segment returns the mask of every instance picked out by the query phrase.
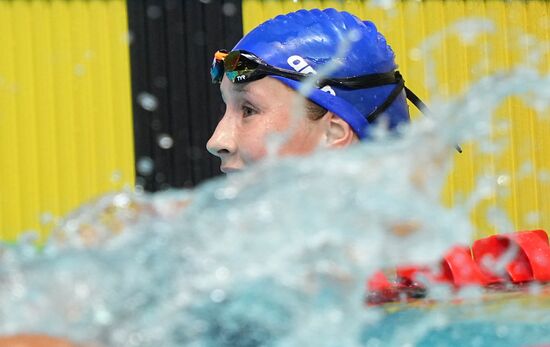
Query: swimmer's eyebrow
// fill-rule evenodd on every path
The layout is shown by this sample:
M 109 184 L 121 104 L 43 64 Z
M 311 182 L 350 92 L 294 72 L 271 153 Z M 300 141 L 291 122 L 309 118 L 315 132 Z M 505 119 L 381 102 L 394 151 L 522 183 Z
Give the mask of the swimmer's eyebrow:
M 248 87 L 248 83 L 240 83 L 238 84 L 232 84 L 231 88 L 233 93 L 243 94 L 248 92 L 249 91 Z M 224 89 L 221 90 L 222 97 L 225 101 L 225 94 L 223 90 Z
M 248 90 L 248 83 L 240 83 L 238 84 L 233 84 L 233 89 L 237 92 L 247 92 Z

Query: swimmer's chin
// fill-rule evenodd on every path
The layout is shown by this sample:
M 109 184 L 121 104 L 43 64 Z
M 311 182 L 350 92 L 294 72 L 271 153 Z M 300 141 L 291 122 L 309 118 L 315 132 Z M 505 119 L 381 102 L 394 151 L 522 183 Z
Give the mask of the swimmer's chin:
M 231 174 L 239 172 L 243 169 L 239 168 L 237 168 L 225 166 L 223 166 L 219 168 L 223 173 L 227 174 Z

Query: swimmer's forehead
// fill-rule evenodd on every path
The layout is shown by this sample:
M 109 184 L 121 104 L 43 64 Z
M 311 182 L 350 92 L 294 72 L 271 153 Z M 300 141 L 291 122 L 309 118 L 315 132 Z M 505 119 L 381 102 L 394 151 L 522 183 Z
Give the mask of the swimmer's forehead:
M 244 93 L 249 92 L 250 88 L 250 84 L 248 83 L 232 83 L 228 82 L 231 86 L 230 88 L 234 91 L 240 93 Z
M 267 77 L 256 81 L 245 83 L 233 83 L 224 77 L 221 84 L 220 88 L 223 99 L 232 98 L 252 97 L 256 97 L 257 99 L 270 98 L 276 97 L 282 94 L 286 97 L 286 93 L 293 90 L 278 80 Z
M 232 95 L 236 96 L 237 95 L 247 94 L 250 90 L 249 83 L 234 83 L 230 82 L 227 78 L 224 77 L 221 83 L 220 88 L 221 94 L 224 99 Z

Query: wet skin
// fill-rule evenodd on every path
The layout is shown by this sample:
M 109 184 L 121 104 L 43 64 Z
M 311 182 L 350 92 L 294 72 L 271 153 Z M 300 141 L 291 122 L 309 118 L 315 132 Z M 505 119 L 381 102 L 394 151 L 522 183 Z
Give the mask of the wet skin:
M 43 335 L 34 335 L 28 334 L 26 335 L 17 335 L 4 337 L 0 337 L 0 347 L 79 347 L 65 340 L 60 339 Z
M 270 134 L 283 133 L 287 136 L 276 154 L 283 155 L 300 155 L 312 152 L 324 140 L 328 127 L 328 116 L 314 121 L 303 115 L 294 117 L 293 108 L 299 95 L 294 91 L 276 79 L 266 77 L 259 80 L 244 84 L 235 84 L 231 82 L 224 76 L 220 88 L 223 99 L 226 105 L 226 110 L 207 144 L 208 151 L 221 159 L 221 170 L 226 173 L 241 170 L 252 163 L 264 158 L 267 154 L 266 142 Z

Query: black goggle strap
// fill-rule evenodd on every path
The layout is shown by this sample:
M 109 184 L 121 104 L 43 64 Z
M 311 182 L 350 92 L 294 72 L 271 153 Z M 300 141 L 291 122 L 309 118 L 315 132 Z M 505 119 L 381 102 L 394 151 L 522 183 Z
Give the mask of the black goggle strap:
M 371 123 L 375 121 L 378 117 L 381 114 L 390 106 L 404 88 L 406 95 L 407 99 L 411 101 L 423 114 L 428 114 L 430 111 L 426 105 L 417 95 L 404 85 L 405 82 L 400 73 L 397 70 L 395 73 L 395 79 L 397 84 L 392 91 L 388 96 L 384 102 L 366 117 L 368 122 Z M 455 148 L 459 153 L 463 152 L 461 147 L 457 144 Z
M 260 70 L 261 70 L 268 74 L 272 73 L 276 71 L 276 75 L 298 81 L 301 81 L 310 76 L 308 75 L 297 72 L 292 71 L 278 68 L 267 65 L 263 65 L 259 64 Z
M 356 77 L 342 78 L 329 78 L 320 80 L 317 84 L 321 86 L 329 85 L 352 89 L 359 89 L 376 87 L 394 83 L 398 82 L 398 81 L 401 76 L 397 70 L 396 72 L 378 73 L 360 76 Z
M 366 117 L 368 122 L 371 123 L 375 121 L 378 117 L 381 114 L 390 106 L 404 88 L 404 81 L 400 73 L 396 71 L 394 75 L 397 83 L 396 85 L 383 103 L 379 106 Z
M 427 114 L 431 112 L 429 110 L 428 108 L 425 103 L 424 104 L 416 94 L 406 87 L 404 87 L 406 93 L 407 99 L 411 101 L 423 114 Z M 458 151 L 456 152 L 462 153 L 463 151 L 460 145 L 456 144 L 454 148 Z

